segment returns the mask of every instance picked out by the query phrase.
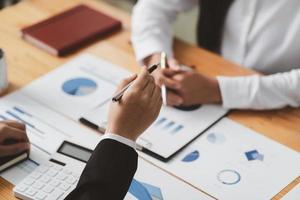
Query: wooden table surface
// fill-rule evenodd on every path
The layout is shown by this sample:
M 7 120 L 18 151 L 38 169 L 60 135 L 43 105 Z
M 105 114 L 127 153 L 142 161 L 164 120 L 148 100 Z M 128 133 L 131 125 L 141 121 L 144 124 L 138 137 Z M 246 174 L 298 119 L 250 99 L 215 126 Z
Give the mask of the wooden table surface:
M 130 18 L 128 14 L 121 11 L 102 2 L 90 0 L 25 0 L 18 4 L 0 11 L 0 47 L 5 50 L 9 71 L 10 88 L 7 92 L 12 92 L 69 60 L 83 52 L 88 52 L 110 61 L 115 64 L 122 66 L 133 71 L 137 71 L 138 69 L 130 42 Z M 93 44 L 86 47 L 68 57 L 60 58 L 52 56 L 40 50 L 25 42 L 21 38 L 21 28 L 44 19 L 54 14 L 80 3 L 84 3 L 109 14 L 121 20 L 124 26 L 123 31 L 103 40 L 99 40 Z M 232 119 L 280 143 L 300 152 L 300 109 L 285 108 L 285 109 L 270 111 L 231 111 L 228 116 Z M 256 73 L 231 63 L 221 58 L 195 46 L 189 45 L 181 41 L 176 40 L 174 45 L 176 58 L 182 63 L 188 65 L 195 65 L 198 71 L 211 76 L 220 75 L 234 76 L 251 74 Z M 12 185 L 0 177 L 0 199 L 15 199 L 12 194 Z M 291 189 L 300 182 L 300 176 L 275 196 L 274 199 L 279 199 Z

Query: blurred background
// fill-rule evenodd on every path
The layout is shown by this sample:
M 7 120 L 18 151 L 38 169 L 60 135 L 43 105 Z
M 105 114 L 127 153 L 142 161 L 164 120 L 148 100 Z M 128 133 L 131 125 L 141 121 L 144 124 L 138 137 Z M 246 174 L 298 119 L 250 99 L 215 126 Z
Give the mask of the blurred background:
M 195 31 L 198 12 L 198 6 L 190 11 L 180 15 L 178 19 L 174 25 L 174 34 L 179 38 L 189 43 L 194 44 L 196 43 L 196 31 Z M 132 9 L 134 5 L 138 0 L 96 0 L 99 1 L 103 1 L 108 3 L 125 11 L 129 13 L 131 13 Z M 13 5 L 21 1 L 22 0 L 0 0 L 0 9 L 4 8 L 5 7 Z

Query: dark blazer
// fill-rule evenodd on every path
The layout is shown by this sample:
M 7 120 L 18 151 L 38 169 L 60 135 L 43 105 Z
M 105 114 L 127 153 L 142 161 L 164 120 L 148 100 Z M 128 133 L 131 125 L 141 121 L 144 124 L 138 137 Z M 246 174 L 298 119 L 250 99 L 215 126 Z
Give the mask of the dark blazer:
M 126 145 L 110 139 L 105 139 L 98 144 L 86 166 L 81 176 L 78 184 L 76 188 L 68 195 L 67 200 L 120 200 L 124 198 L 128 190 L 132 180 L 137 168 L 137 159 L 138 157 L 136 151 L 132 148 Z

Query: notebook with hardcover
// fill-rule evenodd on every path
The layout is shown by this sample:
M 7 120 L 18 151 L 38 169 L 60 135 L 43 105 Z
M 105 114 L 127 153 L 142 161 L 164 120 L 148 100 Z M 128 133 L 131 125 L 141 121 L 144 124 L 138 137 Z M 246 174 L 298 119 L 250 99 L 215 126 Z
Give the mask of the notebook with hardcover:
M 105 36 L 114 32 L 121 29 L 122 26 L 120 21 L 89 7 L 85 5 L 79 5 L 75 7 L 56 15 L 38 23 L 22 29 L 22 35 L 23 39 L 44 50 L 51 54 L 59 56 L 63 56 L 74 51 L 83 46 L 95 40 Z

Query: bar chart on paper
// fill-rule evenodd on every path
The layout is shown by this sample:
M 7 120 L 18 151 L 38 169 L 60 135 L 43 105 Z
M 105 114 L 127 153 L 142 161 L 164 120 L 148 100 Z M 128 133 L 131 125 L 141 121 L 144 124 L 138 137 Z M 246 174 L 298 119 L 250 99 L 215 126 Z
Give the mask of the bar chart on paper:
M 224 115 L 227 111 L 218 106 L 210 105 L 204 105 L 194 110 L 185 111 L 183 110 L 179 110 L 175 108 L 163 106 L 157 119 L 141 136 L 137 141 L 137 143 L 158 154 L 165 158 L 167 158 L 183 147 L 219 119 Z M 211 136 L 211 141 L 215 140 L 216 142 L 223 139 L 215 136 Z

